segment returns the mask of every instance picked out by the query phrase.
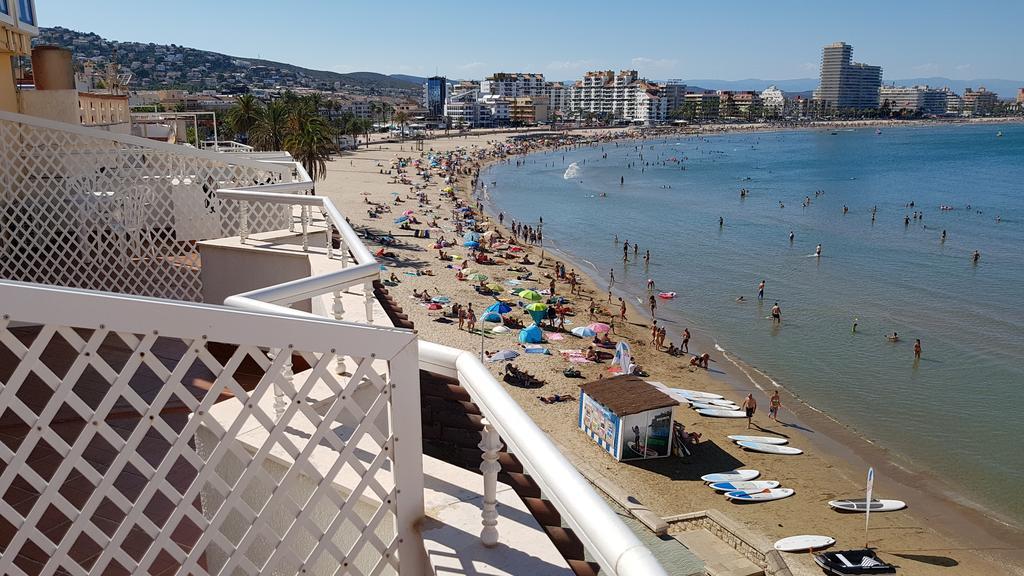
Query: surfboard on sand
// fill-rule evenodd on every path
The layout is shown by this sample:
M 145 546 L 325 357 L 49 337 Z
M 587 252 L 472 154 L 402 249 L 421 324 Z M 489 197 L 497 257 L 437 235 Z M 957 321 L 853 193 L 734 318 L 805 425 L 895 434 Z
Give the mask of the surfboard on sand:
M 771 480 L 755 480 L 751 481 L 719 482 L 710 484 L 709 487 L 716 491 L 722 492 L 745 491 L 755 491 L 780 487 L 780 482 Z
M 725 418 L 745 418 L 747 414 L 743 411 L 737 410 L 703 408 L 697 409 L 697 413 L 703 416 Z
M 765 444 L 783 445 L 788 444 L 788 438 L 760 436 L 742 435 L 730 435 L 727 437 L 735 442 L 740 442 L 744 441 L 749 442 L 753 442 Z
M 796 491 L 790 488 L 775 488 L 751 492 L 741 491 L 727 492 L 725 495 L 727 499 L 744 502 L 759 502 L 777 500 L 792 496 Z
M 710 483 L 723 482 L 746 481 L 753 480 L 759 476 L 760 471 L 751 469 L 738 469 L 717 473 L 707 474 L 701 477 L 702 481 Z
M 800 449 L 788 446 L 784 446 L 775 444 L 767 444 L 756 442 L 740 441 L 736 444 L 751 451 L 773 454 L 788 455 L 798 455 L 804 452 Z
M 798 535 L 784 538 L 775 542 L 774 549 L 785 552 L 801 552 L 823 548 L 833 545 L 836 541 L 832 537 L 820 535 Z
M 829 506 L 837 510 L 856 512 L 866 512 L 869 506 L 867 502 L 863 497 L 858 499 L 854 499 L 834 500 L 829 502 Z M 901 510 L 907 506 L 905 502 L 898 500 L 872 499 L 870 503 L 870 512 L 881 512 Z

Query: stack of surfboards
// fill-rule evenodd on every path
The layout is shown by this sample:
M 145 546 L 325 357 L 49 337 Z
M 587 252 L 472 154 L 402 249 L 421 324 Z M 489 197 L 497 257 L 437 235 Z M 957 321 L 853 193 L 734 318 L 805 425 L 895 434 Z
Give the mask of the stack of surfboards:
M 727 437 L 738 445 L 748 450 L 757 452 L 782 455 L 798 455 L 804 452 L 800 449 L 788 446 L 788 439 L 779 437 L 759 436 L 737 435 L 731 435 Z
M 758 470 L 741 469 L 702 476 L 702 480 L 709 483 L 709 487 L 718 492 L 724 492 L 727 499 L 739 502 L 762 502 L 782 499 L 793 495 L 795 490 L 788 488 L 780 488 L 780 482 L 771 480 L 755 480 L 760 474 Z

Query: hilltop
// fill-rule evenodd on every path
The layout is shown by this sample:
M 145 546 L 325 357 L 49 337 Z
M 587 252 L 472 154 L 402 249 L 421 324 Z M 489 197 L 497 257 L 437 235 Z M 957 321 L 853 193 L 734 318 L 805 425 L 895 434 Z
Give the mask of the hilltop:
M 131 89 L 179 88 L 195 90 L 214 89 L 227 92 L 244 92 L 247 88 L 309 88 L 364 95 L 406 97 L 419 97 L 422 91 L 421 86 L 405 79 L 372 72 L 343 73 L 310 69 L 286 63 L 230 55 L 171 44 L 170 45 L 109 40 L 93 33 L 81 32 L 61 27 L 43 28 L 34 43 L 38 45 L 56 45 L 72 50 L 76 64 L 89 60 L 101 65 L 115 60 L 123 71 L 132 73 Z

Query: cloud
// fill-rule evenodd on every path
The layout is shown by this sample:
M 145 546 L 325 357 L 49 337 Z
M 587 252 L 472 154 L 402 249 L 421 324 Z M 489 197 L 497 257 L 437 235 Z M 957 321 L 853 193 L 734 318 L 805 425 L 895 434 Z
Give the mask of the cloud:
M 460 70 L 468 71 L 471 70 L 476 70 L 485 67 L 487 63 L 476 61 L 471 62 L 459 65 L 456 67 Z
M 551 70 L 575 70 L 592 67 L 593 63 L 591 60 L 582 59 L 578 60 L 572 60 L 552 61 L 547 64 L 547 68 Z
M 959 64 L 954 67 L 958 71 L 964 71 L 969 70 L 974 67 L 973 66 L 972 64 Z
M 936 74 L 940 72 L 940 66 L 935 63 L 925 63 L 913 67 L 913 69 L 916 73 L 925 74 Z
M 812 62 L 805 62 L 800 65 L 800 69 L 807 72 L 814 72 L 819 70 L 819 64 Z
M 642 57 L 632 57 L 631 64 L 634 68 L 638 69 L 642 68 L 647 69 L 665 69 L 675 67 L 678 61 L 671 59 L 654 59 L 640 56 Z

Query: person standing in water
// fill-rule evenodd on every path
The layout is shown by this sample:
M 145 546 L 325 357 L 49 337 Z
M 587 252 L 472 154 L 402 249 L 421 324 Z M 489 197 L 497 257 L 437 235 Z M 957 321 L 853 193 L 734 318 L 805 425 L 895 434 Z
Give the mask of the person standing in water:
M 976 250 L 975 250 L 972 256 L 972 260 L 974 264 L 977 264 L 980 258 L 980 251 Z
M 774 324 L 781 324 L 781 310 L 778 302 L 775 302 L 770 311 L 771 318 Z
M 914 350 L 914 356 L 915 360 L 921 359 L 922 348 L 921 344 L 921 340 L 919 339 L 915 339 Z
M 624 185 L 624 176 L 620 176 L 620 186 Z
M 819 243 L 816 247 L 815 255 L 816 257 L 820 257 L 822 252 L 822 245 Z
M 789 234 L 789 239 L 790 243 L 793 243 L 794 241 L 795 235 L 793 231 L 791 230 Z
M 724 227 L 724 218 L 720 216 L 719 220 L 719 224 L 720 228 L 723 227 Z
M 763 300 L 765 287 L 765 280 L 761 280 L 759 284 L 757 290 L 757 294 L 758 300 Z
M 682 333 L 682 338 L 681 347 L 684 353 L 688 353 L 688 345 L 691 336 L 688 328 L 684 328 L 684 330 Z

